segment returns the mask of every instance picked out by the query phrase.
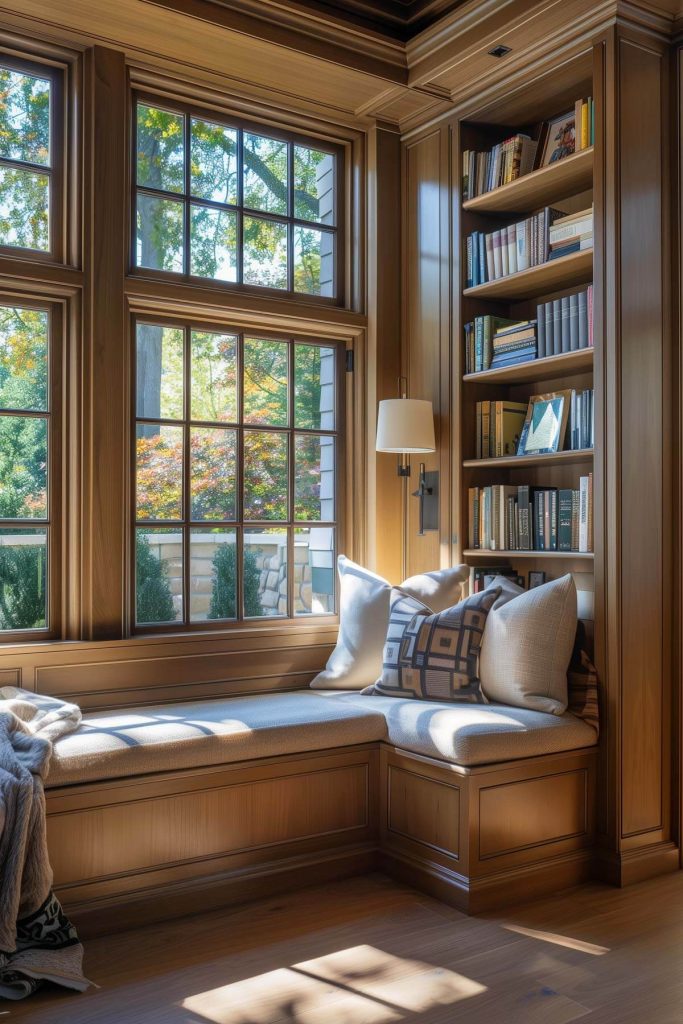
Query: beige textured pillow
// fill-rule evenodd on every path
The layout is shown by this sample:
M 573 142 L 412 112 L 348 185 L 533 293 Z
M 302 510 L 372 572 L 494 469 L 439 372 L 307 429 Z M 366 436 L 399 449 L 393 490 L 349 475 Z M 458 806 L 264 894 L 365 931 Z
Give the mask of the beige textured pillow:
M 577 600 L 575 584 L 570 574 L 523 593 L 489 613 L 484 634 L 480 659 L 480 676 L 484 694 L 491 701 L 561 715 L 566 711 L 568 702 L 567 685 L 567 671 L 573 648 L 577 624 Z
M 340 579 L 340 622 L 338 640 L 324 670 L 317 675 L 310 685 L 315 689 L 361 689 L 374 682 L 382 674 L 382 655 L 388 627 L 391 586 L 387 580 L 355 563 L 343 555 L 338 557 L 338 571 Z M 462 592 L 461 583 L 469 577 L 469 567 L 461 565 L 456 567 L 413 576 L 402 584 L 401 588 L 436 611 L 440 611 L 458 602 Z

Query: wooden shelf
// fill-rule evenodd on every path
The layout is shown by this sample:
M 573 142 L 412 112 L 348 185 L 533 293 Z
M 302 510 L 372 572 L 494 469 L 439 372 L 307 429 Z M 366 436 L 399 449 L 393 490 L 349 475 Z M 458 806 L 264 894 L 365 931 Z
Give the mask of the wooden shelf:
M 511 366 L 492 369 L 464 375 L 463 380 L 469 383 L 514 383 L 546 380 L 591 369 L 593 365 L 593 347 L 529 361 Z
M 468 211 L 485 212 L 528 212 L 547 205 L 556 205 L 558 200 L 592 188 L 593 164 L 593 146 L 553 164 L 536 170 L 494 190 L 464 202 L 463 209 Z
M 527 466 L 531 467 L 581 463 L 593 460 L 594 449 L 581 449 L 570 451 L 564 451 L 552 454 L 516 456 L 463 460 L 463 468 L 472 469 L 518 467 Z
M 464 558 L 476 558 L 480 557 L 493 558 L 528 559 L 594 559 L 594 552 L 560 551 L 525 551 L 481 549 L 467 549 L 462 552 Z
M 465 289 L 463 295 L 469 298 L 504 299 L 512 300 L 529 298 L 541 295 L 586 282 L 592 274 L 593 260 L 593 249 L 573 253 L 528 269 L 490 282 Z

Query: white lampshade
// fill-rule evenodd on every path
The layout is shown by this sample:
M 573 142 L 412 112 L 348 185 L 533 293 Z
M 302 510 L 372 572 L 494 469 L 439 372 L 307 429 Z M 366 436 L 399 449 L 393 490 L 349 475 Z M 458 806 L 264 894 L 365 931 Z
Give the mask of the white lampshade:
M 376 442 L 376 451 L 404 454 L 435 452 L 434 415 L 431 401 L 403 398 L 380 401 L 379 406 Z

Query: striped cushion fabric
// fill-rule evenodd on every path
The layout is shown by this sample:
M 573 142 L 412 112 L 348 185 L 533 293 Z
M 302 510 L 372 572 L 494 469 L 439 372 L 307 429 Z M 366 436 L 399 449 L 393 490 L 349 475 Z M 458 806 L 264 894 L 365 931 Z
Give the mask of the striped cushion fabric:
M 478 672 L 478 660 L 487 614 L 500 593 L 500 589 L 491 589 L 472 596 L 452 607 L 436 613 L 421 602 L 395 587 L 391 593 L 390 616 L 381 677 L 374 686 L 374 693 L 405 698 L 473 703 L 484 703 Z
M 585 649 L 586 643 L 586 635 L 583 623 L 579 620 L 572 656 L 567 675 L 568 687 L 568 709 L 571 713 L 587 722 L 599 733 L 599 700 L 597 671 Z

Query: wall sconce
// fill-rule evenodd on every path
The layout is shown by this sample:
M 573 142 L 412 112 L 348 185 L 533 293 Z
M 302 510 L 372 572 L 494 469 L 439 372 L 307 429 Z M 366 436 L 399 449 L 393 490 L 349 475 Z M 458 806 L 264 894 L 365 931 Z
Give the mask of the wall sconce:
M 376 451 L 399 454 L 398 476 L 410 477 L 410 466 L 403 457 L 410 454 L 422 454 L 436 451 L 432 402 L 423 400 L 407 399 L 404 390 L 401 398 L 384 400 L 379 403 L 376 443 Z M 425 463 L 421 463 L 418 488 L 413 494 L 420 500 L 420 535 L 426 531 L 438 529 L 438 472 L 425 472 Z

